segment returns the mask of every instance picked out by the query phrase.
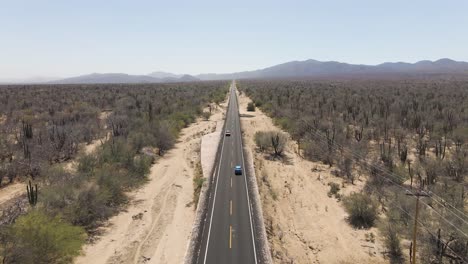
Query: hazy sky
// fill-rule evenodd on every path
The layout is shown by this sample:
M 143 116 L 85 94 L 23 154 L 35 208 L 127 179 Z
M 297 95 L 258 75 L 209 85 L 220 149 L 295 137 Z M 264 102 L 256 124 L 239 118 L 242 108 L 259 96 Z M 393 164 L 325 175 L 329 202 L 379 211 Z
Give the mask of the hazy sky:
M 368 64 L 376 64 L 387 61 L 404 61 L 413 62 L 423 59 L 449 58 L 468 61 L 468 1 L 432 0 L 386 0 L 298 1 L 289 0 L 273 1 L 238 0 L 222 1 L 178 1 L 174 0 L 156 1 L 81 0 L 77 1 L 51 0 L 0 0 L 0 79 L 39 76 L 51 76 L 64 77 L 95 72 L 123 72 L 133 74 L 145 74 L 158 70 L 193 74 L 211 72 L 220 73 L 256 69 L 292 60 L 316 59 Z

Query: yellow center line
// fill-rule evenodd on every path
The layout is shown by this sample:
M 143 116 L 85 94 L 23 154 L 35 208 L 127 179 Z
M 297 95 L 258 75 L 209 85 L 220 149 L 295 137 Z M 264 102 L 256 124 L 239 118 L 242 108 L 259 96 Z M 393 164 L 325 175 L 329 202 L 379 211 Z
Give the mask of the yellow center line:
M 230 232 L 229 245 L 230 250 L 232 247 L 232 227 L 230 224 Z

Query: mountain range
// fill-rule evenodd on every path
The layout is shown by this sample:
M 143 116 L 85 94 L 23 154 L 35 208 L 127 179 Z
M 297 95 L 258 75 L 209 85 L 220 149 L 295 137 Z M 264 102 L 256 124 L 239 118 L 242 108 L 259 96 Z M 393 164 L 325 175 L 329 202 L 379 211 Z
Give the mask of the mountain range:
M 58 84 L 76 84 L 99 83 L 157 83 L 180 82 L 186 82 L 197 81 L 200 80 L 190 75 L 178 75 L 166 73 L 162 74 L 136 75 L 132 75 L 121 73 L 93 73 L 91 74 L 85 75 L 52 81 L 51 83 Z M 159 76 L 161 77 L 156 77 L 153 75 Z
M 335 78 L 339 77 L 352 78 L 379 78 L 394 77 L 429 76 L 452 75 L 468 77 L 468 63 L 444 58 L 434 61 L 425 60 L 414 63 L 398 62 L 388 62 L 377 65 L 373 65 L 351 64 L 333 61 L 328 61 L 324 62 L 315 60 L 293 61 L 257 70 L 232 73 L 218 74 L 201 74 L 193 76 L 186 74 L 176 74 L 158 71 L 145 75 L 131 75 L 123 73 L 96 73 L 46 82 L 36 81 L 34 83 L 76 84 L 93 83 L 152 83 L 175 82 L 187 82 L 203 80 L 256 79 L 287 78 Z M 15 81 L 15 83 L 30 83 L 30 81 Z
M 203 74 L 195 76 L 202 80 L 240 79 L 293 78 L 308 78 L 331 77 L 354 77 L 359 78 L 363 77 L 410 76 L 432 75 L 443 74 L 468 75 L 468 63 L 455 61 L 450 59 L 442 59 L 435 61 L 426 60 L 413 63 L 398 62 L 394 63 L 388 62 L 373 66 L 371 65 L 351 64 L 332 61 L 323 62 L 311 59 L 303 61 L 293 61 L 258 70 L 226 74 Z

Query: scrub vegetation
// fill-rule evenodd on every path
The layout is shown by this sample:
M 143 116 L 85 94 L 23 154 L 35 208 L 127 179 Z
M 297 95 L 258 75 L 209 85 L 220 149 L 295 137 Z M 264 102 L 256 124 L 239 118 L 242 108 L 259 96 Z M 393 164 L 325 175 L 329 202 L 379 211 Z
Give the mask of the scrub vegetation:
M 139 186 L 146 181 L 151 165 L 160 156 L 164 155 L 174 144 L 181 130 L 203 114 L 203 108 L 212 102 L 219 103 L 224 100 L 229 87 L 223 82 L 199 82 L 178 84 L 58 85 L 0 86 L 0 180 L 4 180 L 2 185 L 16 181 L 31 181 L 26 185 L 28 197 L 26 203 L 19 202 L 3 211 L 0 224 L 0 253 L 4 263 L 70 263 L 73 257 L 79 254 L 82 245 L 105 220 L 120 210 L 127 200 L 126 192 Z M 80 147 L 97 140 L 101 142 L 100 147 L 90 154 L 81 154 Z M 62 166 L 73 159 L 73 169 Z
M 358 181 L 364 181 L 365 185 L 361 191 L 340 198 L 349 216 L 348 223 L 357 228 L 379 227 L 386 246 L 386 254 L 392 263 L 408 262 L 415 221 L 416 207 L 416 196 L 420 195 L 417 225 L 417 258 L 420 263 L 461 263 L 468 260 L 468 217 L 466 213 L 466 191 L 468 171 L 468 82 L 452 80 L 366 80 L 344 81 L 289 81 L 285 80 L 259 81 L 241 81 L 238 86 L 259 108 L 273 118 L 275 123 L 290 134 L 292 139 L 297 142 L 299 155 L 309 160 L 320 161 L 333 168 L 334 174 L 348 184 L 353 185 Z M 263 135 L 259 134 L 254 138 L 260 150 L 270 148 Z M 330 195 L 339 191 L 331 186 Z

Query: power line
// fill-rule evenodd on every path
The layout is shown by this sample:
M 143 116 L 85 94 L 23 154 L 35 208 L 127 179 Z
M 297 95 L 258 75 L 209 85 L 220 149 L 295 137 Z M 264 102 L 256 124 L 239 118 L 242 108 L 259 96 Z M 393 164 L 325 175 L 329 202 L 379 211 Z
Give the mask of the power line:
M 427 202 L 422 201 L 422 203 L 429 207 L 436 213 L 445 221 L 455 229 L 466 237 L 468 237 L 468 235 L 457 227 L 451 222 L 444 217 L 436 210 L 426 203 Z M 365 160 L 365 158 L 364 158 L 357 153 L 355 153 L 352 151 L 345 148 L 339 144 L 338 143 L 334 143 L 330 146 L 336 148 L 336 146 L 341 147 L 342 151 L 347 151 L 352 155 L 355 157 L 359 158 L 358 160 Z M 391 177 L 396 176 L 389 172 L 383 167 L 378 167 L 371 164 L 368 164 L 364 161 L 365 165 L 372 168 L 377 169 L 377 170 L 386 174 Z M 398 183 L 389 178 L 385 177 L 383 178 L 385 179 L 392 182 L 393 184 L 406 191 L 414 194 L 412 191 L 402 186 Z M 329 144 L 328 139 L 326 141 L 320 138 L 325 137 L 312 129 L 312 131 L 311 132 L 320 137 L 317 139 L 323 143 Z M 450 214 L 451 213 L 464 222 L 465 224 L 468 223 L 465 219 L 461 218 L 460 216 L 449 210 Z
M 397 207 L 424 228 L 431 236 L 435 237 L 435 236 L 421 221 L 414 217 L 408 212 L 402 208 L 402 207 L 395 203 L 392 204 Z M 467 237 L 468 237 L 465 233 L 454 226 L 451 222 L 446 219 L 439 213 L 435 210 L 433 209 L 434 211 L 440 215 L 442 219 L 443 219 L 460 232 Z M 384 177 L 385 180 L 389 180 L 393 183 L 411 194 L 415 194 L 392 180 L 388 178 Z M 451 250 L 453 254 L 457 256 L 458 258 L 466 263 L 468 263 L 465 259 L 458 255 L 454 249 L 447 245 L 447 247 Z M 363 160 L 366 160 L 358 155 L 360 154 L 348 150 L 352 154 L 358 156 Z M 380 168 L 366 163 L 367 166 L 376 168 L 380 170 L 385 168 Z M 327 143 L 328 145 L 328 140 L 325 140 L 319 139 L 322 143 Z M 385 196 L 380 191 L 376 190 L 374 191 L 378 192 L 380 195 Z M 317 133 L 316 135 L 322 137 L 324 136 Z M 336 145 L 340 146 L 339 144 L 335 143 L 331 146 Z M 445 245 L 445 243 L 441 238 L 441 240 Z M 392 175 L 391 173 L 387 173 L 387 174 Z M 344 151 L 345 149 L 341 146 Z M 423 202 L 423 203 L 427 205 L 427 204 Z
M 468 218 L 468 217 L 465 213 L 461 211 L 450 203 L 446 201 L 441 197 L 435 193 L 429 190 L 428 192 L 433 196 L 434 196 L 440 199 L 442 202 L 439 201 L 435 199 L 433 200 L 436 202 L 440 205 L 444 207 L 447 205 L 451 207 L 456 211 L 458 212 L 466 218 Z M 316 129 L 308 125 L 312 131 L 310 132 L 314 133 L 320 137 L 324 137 L 323 138 L 325 137 L 318 132 L 316 131 L 319 129 Z M 359 157 L 360 159 L 364 159 L 364 157 L 360 156 L 359 153 L 353 152 L 349 150 L 347 150 L 351 153 L 356 157 Z M 333 143 L 336 145 L 337 145 L 343 149 L 345 148 L 341 145 L 337 143 Z M 386 168 L 379 168 L 382 170 L 386 170 Z M 461 220 L 463 221 L 468 224 L 468 222 L 465 220 Z M 391 174 L 391 172 L 388 171 L 386 172 Z M 459 216 L 455 214 L 458 218 Z
M 430 208 L 439 215 L 443 219 L 452 226 L 460 232 L 467 237 L 468 237 L 468 235 L 466 234 L 462 231 L 457 228 L 453 223 L 449 221 L 445 218 L 436 210 L 425 202 L 423 201 L 421 202 Z M 395 175 L 387 170 L 383 167 L 380 166 L 378 167 L 374 165 L 370 164 L 368 164 L 364 162 L 365 165 L 372 168 L 376 169 L 381 172 L 386 174 L 391 177 L 394 177 Z M 344 147 L 337 143 L 332 143 L 332 147 L 335 147 L 333 145 L 340 146 L 343 151 L 347 151 L 353 155 L 354 157 L 358 157 L 359 159 L 357 160 L 365 160 L 365 158 L 364 158 L 357 153 L 355 153 L 352 151 L 344 148 Z M 415 194 L 412 191 L 402 186 L 398 183 L 394 181 L 390 178 L 384 177 L 385 180 L 390 181 L 397 186 L 407 192 Z M 467 221 L 451 211 L 448 211 L 464 222 L 466 225 Z M 325 140 L 318 139 L 323 143 L 329 144 L 328 139 L 325 142 Z M 316 132 L 312 131 L 312 133 L 314 133 L 320 137 L 324 137 L 323 136 Z
M 429 228 L 424 225 L 421 221 L 414 217 L 407 211 L 397 204 L 395 202 L 393 205 L 398 208 L 407 215 L 414 220 L 428 232 L 432 237 L 436 237 L 429 229 Z M 466 263 L 468 263 L 468 261 L 456 253 L 456 251 L 447 244 L 447 248 L 449 248 L 452 252 L 455 255 L 461 260 Z M 383 196 L 384 196 L 382 193 L 376 190 L 375 191 L 377 192 Z M 443 239 L 440 239 L 445 245 L 446 243 Z

